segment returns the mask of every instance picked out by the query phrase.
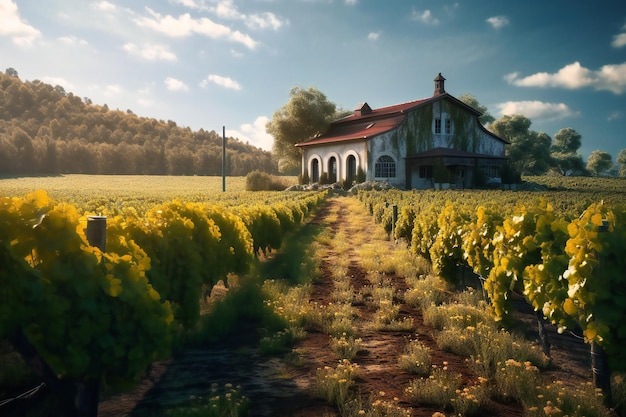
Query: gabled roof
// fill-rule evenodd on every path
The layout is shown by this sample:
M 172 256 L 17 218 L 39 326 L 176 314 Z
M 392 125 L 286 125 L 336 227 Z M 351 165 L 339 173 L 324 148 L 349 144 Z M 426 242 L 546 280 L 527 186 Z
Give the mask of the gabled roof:
M 482 113 L 445 92 L 429 98 L 373 109 L 366 103 L 360 103 L 352 114 L 331 123 L 326 133 L 310 140 L 294 145 L 300 147 L 356 140 L 364 140 L 391 130 L 400 125 L 405 119 L 408 112 L 426 104 L 445 99 L 451 100 L 463 107 L 478 118 Z M 488 131 L 487 132 L 505 143 L 509 142 Z
M 404 121 L 407 111 L 419 106 L 432 99 L 424 99 L 381 108 L 373 109 L 366 103 L 359 104 L 352 114 L 331 123 L 326 133 L 308 141 L 296 144 L 296 146 L 306 146 L 336 142 L 367 139 L 391 130 L 398 126 Z

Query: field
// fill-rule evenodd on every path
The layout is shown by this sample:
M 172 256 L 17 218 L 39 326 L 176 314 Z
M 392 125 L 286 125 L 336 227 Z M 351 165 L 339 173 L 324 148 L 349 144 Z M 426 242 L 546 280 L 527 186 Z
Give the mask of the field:
M 104 295 L 97 295 L 98 311 L 117 311 L 118 300 L 130 291 L 130 282 L 144 276 L 172 306 L 172 312 L 152 295 L 139 301 L 145 320 L 130 324 L 123 314 L 117 332 L 129 331 L 130 350 L 113 359 L 110 368 L 139 347 L 152 356 L 155 342 L 142 344 L 142 336 L 163 342 L 172 336 L 158 330 L 171 313 L 178 327 L 174 335 L 172 359 L 154 360 L 134 390 L 121 394 L 107 384 L 101 391 L 100 416 L 149 416 L 242 415 L 281 416 L 433 416 L 449 415 L 536 416 L 613 416 L 623 411 L 624 387 L 621 373 L 613 373 L 611 411 L 592 385 L 589 345 L 572 334 L 594 337 L 587 326 L 560 333 L 559 325 L 543 324 L 552 346 L 548 356 L 536 330 L 537 318 L 522 286 L 504 294 L 497 291 L 507 274 L 486 276 L 486 281 L 464 270 L 506 263 L 511 271 L 537 271 L 537 253 L 519 248 L 549 247 L 562 263 L 559 231 L 585 219 L 582 213 L 591 203 L 604 200 L 615 217 L 611 236 L 621 236 L 620 204 L 626 195 L 626 180 L 531 177 L 521 191 L 364 192 L 355 197 L 324 197 L 313 203 L 307 193 L 247 193 L 229 181 L 226 194 L 221 192 L 221 178 L 121 177 L 70 176 L 59 178 L 0 179 L 0 196 L 22 196 L 36 189 L 45 189 L 51 198 L 76 205 L 79 216 L 86 211 L 111 215 L 109 238 L 133 239 L 141 248 L 114 245 L 104 261 L 121 283 L 102 276 Z M 83 338 L 88 348 L 111 331 L 97 319 L 97 332 L 71 330 L 83 322 L 59 324 L 70 337 L 73 355 L 82 355 Z M 0 374 L 1 399 L 14 391 L 6 387 L 35 384 L 37 379 L 14 363 Z M 84 276 L 73 276 L 87 265 L 70 257 L 58 283 L 70 281 L 85 293 Z M 498 246 L 499 238 L 468 246 L 472 231 L 480 231 L 483 238 L 497 230 L 511 234 L 511 245 Z M 56 272 L 58 254 L 46 259 L 47 245 L 38 248 L 41 263 L 28 259 L 37 270 Z M 32 201 L 52 219 L 73 217 L 66 207 L 50 209 L 45 196 Z M 66 316 L 38 297 L 39 308 L 51 323 Z M 15 233 L 14 249 L 29 242 L 31 228 Z M 587 312 L 595 306 L 582 297 L 574 305 Z M 146 254 L 152 261 L 152 269 L 126 271 L 143 264 Z M 611 284 L 619 304 L 623 279 Z M 559 265 L 547 257 L 539 262 L 549 269 Z M 538 234 L 540 223 L 557 235 Z M 147 319 L 147 308 L 165 320 Z M 68 371 L 81 368 L 82 361 L 72 361 Z M 393 224 L 392 205 L 398 207 L 399 217 Z M 599 334 L 616 338 L 609 330 L 598 328 Z M 556 214 L 544 206 L 542 200 L 554 205 Z M 73 223 L 61 232 L 75 233 Z M 83 334 L 75 343 L 71 333 Z M 502 254 L 494 262 L 491 252 Z M 488 209 L 476 212 L 479 203 Z M 58 240 L 59 231 L 49 236 Z M 507 303 L 496 302 L 503 295 Z

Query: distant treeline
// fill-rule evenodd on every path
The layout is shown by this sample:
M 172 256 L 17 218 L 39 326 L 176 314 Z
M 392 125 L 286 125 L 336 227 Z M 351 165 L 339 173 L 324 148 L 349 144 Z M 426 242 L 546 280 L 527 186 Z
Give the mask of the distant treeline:
M 65 91 L 61 86 L 52 86 L 37 80 L 24 82 L 17 77 L 17 72 L 7 70 L 6 74 L 0 72 L 0 174 L 11 175 L 66 174 L 72 173 L 97 174 L 211 175 L 222 175 L 222 133 L 200 129 L 196 133 L 189 128 L 178 127 L 175 122 L 139 117 L 131 111 L 110 110 L 107 105 L 95 105 L 87 98 L 83 99 Z M 230 137 L 227 142 L 227 174 L 235 176 L 245 175 L 254 170 L 277 174 L 277 164 L 270 153 Z

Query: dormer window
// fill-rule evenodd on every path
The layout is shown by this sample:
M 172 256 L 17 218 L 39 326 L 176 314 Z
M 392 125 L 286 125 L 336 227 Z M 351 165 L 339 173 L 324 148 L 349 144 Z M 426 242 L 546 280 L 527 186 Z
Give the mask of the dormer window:
M 439 118 L 435 118 L 434 121 L 434 133 L 437 134 L 441 134 L 441 119 Z
M 365 102 L 358 105 L 357 106 L 354 111 L 354 115 L 357 116 L 361 116 L 369 114 L 373 113 L 372 112 L 372 110 L 370 106 Z
M 445 122 L 445 134 L 449 134 L 448 135 L 452 133 L 451 130 L 452 130 L 451 121 L 450 119 L 446 119 Z

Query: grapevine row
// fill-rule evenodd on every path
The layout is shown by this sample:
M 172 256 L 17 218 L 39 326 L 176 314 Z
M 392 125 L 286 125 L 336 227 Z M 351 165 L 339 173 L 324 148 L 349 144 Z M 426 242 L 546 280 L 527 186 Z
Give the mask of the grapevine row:
M 626 287 L 623 276 L 626 266 L 626 210 L 624 205 L 595 203 L 581 207 L 579 203 L 557 196 L 557 200 L 549 201 L 521 193 L 467 192 L 436 193 L 432 192 L 368 191 L 358 195 L 375 219 L 396 236 L 407 240 L 413 253 L 431 260 L 434 271 L 449 281 L 458 284 L 464 268 L 469 268 L 484 279 L 484 286 L 496 317 L 506 323 L 512 311 L 512 292 L 521 293 L 538 313 L 558 326 L 559 330 L 579 328 L 588 343 L 602 346 L 609 357 L 612 369 L 626 370 L 626 353 L 622 348 L 626 343 Z M 391 204 L 398 207 L 398 220 L 393 224 Z
M 268 205 L 255 203 L 228 208 L 202 203 L 167 202 L 142 211 L 127 207 L 120 214 L 107 219 L 107 247 L 105 252 L 89 245 L 85 235 L 86 217 L 74 205 L 52 201 L 43 190 L 21 198 L 0 197 L 0 339 L 12 341 L 18 350 L 34 348 L 45 365 L 48 374 L 62 380 L 96 383 L 103 380 L 113 385 L 135 381 L 152 361 L 169 356 L 174 335 L 179 325 L 189 329 L 197 322 L 203 286 L 211 286 L 231 273 L 246 273 L 259 252 L 279 248 L 285 235 L 303 221 L 309 212 L 323 201 L 326 193 L 300 194 L 290 200 Z

